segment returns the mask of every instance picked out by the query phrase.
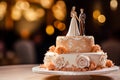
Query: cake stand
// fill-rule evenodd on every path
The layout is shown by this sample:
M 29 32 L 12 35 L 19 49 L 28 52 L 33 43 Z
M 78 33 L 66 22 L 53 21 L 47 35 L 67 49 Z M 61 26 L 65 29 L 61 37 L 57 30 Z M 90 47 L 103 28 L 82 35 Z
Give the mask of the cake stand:
M 54 75 L 60 75 L 60 78 L 58 79 L 63 80 L 90 80 L 92 78 L 91 75 L 97 75 L 104 74 L 112 72 L 119 70 L 119 67 L 118 66 L 114 66 L 109 68 L 104 68 L 99 70 L 89 71 L 80 72 L 70 71 L 56 71 L 48 70 L 44 68 L 41 68 L 38 66 L 34 67 L 32 69 L 33 72 L 41 74 Z

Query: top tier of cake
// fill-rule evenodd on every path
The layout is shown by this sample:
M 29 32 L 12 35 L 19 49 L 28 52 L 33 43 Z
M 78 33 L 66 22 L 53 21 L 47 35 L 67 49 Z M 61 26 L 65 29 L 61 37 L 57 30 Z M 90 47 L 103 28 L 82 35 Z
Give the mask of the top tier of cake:
M 65 47 L 63 48 L 68 49 L 66 50 L 70 53 L 80 53 L 87 52 L 91 52 L 92 48 L 92 47 L 94 44 L 94 37 L 92 36 L 58 36 L 56 40 L 56 47 Z

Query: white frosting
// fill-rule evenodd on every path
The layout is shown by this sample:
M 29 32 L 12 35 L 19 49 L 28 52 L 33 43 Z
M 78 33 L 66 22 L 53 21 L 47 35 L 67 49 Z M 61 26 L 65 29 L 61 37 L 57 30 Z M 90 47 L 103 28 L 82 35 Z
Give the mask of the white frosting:
M 100 65 L 101 67 L 101 65 L 105 67 L 105 64 L 107 60 L 107 56 L 106 53 L 102 55 L 99 60 L 99 64 L 97 65 Z
M 59 54 L 52 52 L 47 52 L 45 55 L 44 61 L 44 65 L 45 63 L 46 65 L 52 62 L 55 66 L 55 67 L 59 68 L 66 67 L 71 67 L 75 66 L 79 68 L 89 67 L 90 63 L 91 60 L 93 62 L 97 65 L 105 66 L 107 58 L 107 54 L 103 52 L 98 52 L 84 53 L 78 53 L 64 54 Z
M 76 57 L 76 61 L 78 68 L 82 68 L 89 67 L 90 63 L 90 60 L 88 56 L 83 55 L 79 55 Z
M 52 60 L 54 61 L 52 61 L 56 67 L 60 69 L 61 68 L 65 66 L 66 63 L 66 59 L 65 61 L 63 56 L 56 56 L 56 58 Z
M 53 60 L 56 58 L 57 54 L 58 53 L 49 52 L 48 51 L 45 55 L 43 62 L 44 62 L 45 66 L 48 66 L 52 61 Z

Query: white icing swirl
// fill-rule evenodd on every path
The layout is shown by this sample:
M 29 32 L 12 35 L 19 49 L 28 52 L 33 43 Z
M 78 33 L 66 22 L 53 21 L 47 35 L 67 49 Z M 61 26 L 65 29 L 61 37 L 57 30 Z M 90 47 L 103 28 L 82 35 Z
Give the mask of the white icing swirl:
M 90 61 L 89 57 L 82 55 L 78 55 L 76 59 L 76 63 L 79 68 L 82 68 L 89 67 L 90 63 Z
M 54 65 L 58 68 L 60 69 L 60 68 L 64 67 L 66 62 L 65 63 L 64 57 L 60 56 L 57 56 L 55 60 L 53 60 Z

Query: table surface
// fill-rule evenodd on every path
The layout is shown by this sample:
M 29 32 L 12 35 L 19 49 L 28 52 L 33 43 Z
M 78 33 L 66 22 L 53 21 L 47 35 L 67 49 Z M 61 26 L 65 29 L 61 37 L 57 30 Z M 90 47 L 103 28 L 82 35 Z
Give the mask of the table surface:
M 30 65 L 32 64 L 28 65 L 18 65 L 4 66 L 0 66 L 0 80 L 59 80 L 60 78 L 60 76 L 51 75 L 47 75 L 34 73 L 32 71 L 32 67 L 39 66 L 35 64 Z M 112 72 L 108 74 L 94 75 L 90 76 L 92 77 L 92 80 L 120 80 L 120 70 L 117 71 L 113 72 Z M 90 80 L 91 79 L 87 79 L 85 80 Z M 86 79 L 82 79 L 84 80 Z

